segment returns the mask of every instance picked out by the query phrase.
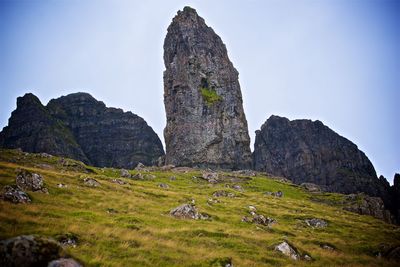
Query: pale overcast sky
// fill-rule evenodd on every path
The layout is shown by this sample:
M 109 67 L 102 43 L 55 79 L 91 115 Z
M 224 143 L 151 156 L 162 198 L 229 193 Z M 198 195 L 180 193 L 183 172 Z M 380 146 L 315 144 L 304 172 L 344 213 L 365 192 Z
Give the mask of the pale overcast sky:
M 169 24 L 177 11 L 187 5 L 192 6 L 221 37 L 227 47 L 231 61 L 238 70 L 250 135 L 253 144 L 256 130 L 273 114 L 295 119 L 318 119 L 341 135 L 351 140 L 363 150 L 375 166 L 378 175 L 382 174 L 391 182 L 395 172 L 400 172 L 399 108 L 400 90 L 400 1 L 392 0 L 320 0 L 186 1 L 111 1 L 96 0 L 18 1 L 0 0 L 0 127 L 4 127 L 16 105 L 16 98 L 30 91 L 38 96 L 44 105 L 53 98 L 79 91 L 89 92 L 97 99 L 105 102 L 107 106 L 119 107 L 133 112 L 144 118 L 163 141 L 163 129 L 165 125 L 165 114 L 163 102 L 163 42 Z

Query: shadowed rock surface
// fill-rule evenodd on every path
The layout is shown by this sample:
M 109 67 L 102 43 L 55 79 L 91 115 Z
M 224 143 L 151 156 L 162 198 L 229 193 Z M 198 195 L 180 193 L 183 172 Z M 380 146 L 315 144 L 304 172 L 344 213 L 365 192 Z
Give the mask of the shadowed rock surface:
M 374 167 L 364 153 L 358 149 L 356 145 L 347 139 L 339 135 L 319 121 L 303 120 L 295 120 L 291 121 L 286 118 L 275 116 L 271 116 L 256 133 L 255 147 L 253 157 L 255 170 L 267 172 L 274 175 L 287 177 L 297 184 L 306 183 L 313 183 L 321 186 L 324 190 L 348 194 L 353 193 L 364 192 L 372 196 L 381 197 L 387 205 L 393 201 L 387 193 L 390 187 L 386 179 L 378 179 Z
M 88 163 L 89 161 L 85 155 L 69 129 L 64 125 L 62 121 L 58 120 L 50 115 L 47 109 L 40 101 L 37 97 L 30 93 L 17 98 L 17 108 L 12 113 L 7 126 L 5 126 L 0 134 L 0 147 L 5 148 L 20 148 L 24 151 L 29 152 L 45 152 L 53 155 L 64 156 L 72 158 Z
M 51 100 L 46 107 L 41 104 L 38 98 L 31 93 L 17 99 L 17 109 L 13 112 L 8 125 L 0 134 L 0 147 L 7 148 L 19 148 L 28 152 L 44 152 L 55 155 L 76 159 L 95 166 L 104 167 L 134 168 L 140 161 L 150 166 L 164 153 L 162 145 L 157 135 L 142 118 L 130 112 L 124 112 L 120 109 L 112 108 L 107 108 L 103 102 L 97 100 L 87 93 L 76 93 Z
M 191 7 L 185 7 L 183 11 L 179 11 L 168 28 L 168 32 L 164 42 L 164 62 L 166 69 L 164 73 L 164 100 L 167 119 L 167 123 L 164 133 L 166 145 L 166 154 L 165 163 L 180 166 L 192 166 L 231 169 L 245 169 L 251 167 L 250 139 L 248 133 L 247 123 L 243 109 L 241 92 L 238 80 L 238 73 L 229 59 L 226 48 L 221 39 Z

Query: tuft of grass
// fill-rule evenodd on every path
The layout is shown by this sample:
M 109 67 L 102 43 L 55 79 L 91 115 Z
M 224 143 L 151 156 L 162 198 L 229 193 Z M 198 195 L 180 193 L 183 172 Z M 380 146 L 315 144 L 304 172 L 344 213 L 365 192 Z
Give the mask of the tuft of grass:
M 222 97 L 218 95 L 216 91 L 215 90 L 203 87 L 201 89 L 201 93 L 203 98 L 207 104 L 207 105 L 211 105 L 222 100 Z
M 67 253 L 88 266 L 223 266 L 230 260 L 236 266 L 396 266 L 397 262 L 393 262 L 374 256 L 384 244 L 391 247 L 400 245 L 400 228 L 370 217 L 344 211 L 340 204 L 343 196 L 339 194 L 310 194 L 299 187 L 260 175 L 239 182 L 244 189 L 242 193 L 226 188 L 227 183 L 210 184 L 201 179 L 193 180 L 193 176 L 201 176 L 200 171 L 194 170 L 188 174 L 157 170 L 146 172 L 156 177 L 148 180 L 134 180 L 121 177 L 118 169 L 92 167 L 71 160 L 72 164 L 67 166 L 60 164 L 60 157 L 47 158 L 14 150 L 0 150 L 0 189 L 5 185 L 15 183 L 15 169 L 22 168 L 39 173 L 44 177 L 49 193 L 28 192 L 33 201 L 29 204 L 16 204 L 0 201 L 0 240 L 23 234 L 37 234 L 56 238 L 61 235 L 72 233 L 80 238 L 77 247 L 67 247 Z M 212 220 L 180 220 L 169 215 L 170 210 L 181 204 L 190 202 L 194 198 L 198 212 L 210 214 Z M 274 250 L 274 246 L 284 240 L 290 242 L 301 252 L 310 254 L 314 260 L 310 262 L 301 261 L 295 262 Z M 276 219 L 277 223 L 268 228 L 240 221 L 243 216 L 249 216 L 248 205 L 255 205 L 259 214 Z M 305 218 L 322 218 L 329 223 L 326 229 L 311 229 L 304 222 Z M 217 190 L 229 190 L 237 195 L 232 198 L 220 197 L 218 203 L 209 204 L 208 200 Z M 93 188 L 85 186 L 82 181 L 83 177 L 91 177 L 100 182 L 100 187 Z M 265 191 L 283 191 L 283 198 L 265 196 Z M 110 182 L 114 178 L 123 179 L 128 185 L 121 185 Z M 320 247 L 324 243 L 331 245 L 335 250 L 330 252 Z M 169 189 L 159 188 L 158 183 L 168 183 Z M 67 188 L 57 188 L 59 183 L 67 184 Z M 175 180 L 168 179 L 175 175 Z M 138 173 L 132 170 L 131 174 Z

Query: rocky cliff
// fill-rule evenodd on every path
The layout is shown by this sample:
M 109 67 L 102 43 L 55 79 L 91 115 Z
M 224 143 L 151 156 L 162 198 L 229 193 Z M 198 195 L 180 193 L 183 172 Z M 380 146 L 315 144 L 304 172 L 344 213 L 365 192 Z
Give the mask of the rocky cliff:
M 17 109 L 13 112 L 8 125 L 0 134 L 0 146 L 6 148 L 19 148 L 29 152 L 45 152 L 51 154 L 73 158 L 95 166 L 100 166 L 128 168 L 133 168 L 139 161 L 150 166 L 159 157 L 164 154 L 161 142 L 156 134 L 142 118 L 130 112 L 124 112 L 120 109 L 106 107 L 104 103 L 97 100 L 87 93 L 78 93 L 51 100 L 46 107 L 41 104 L 38 98 L 31 94 L 27 94 L 17 99 Z
M 386 205 L 390 203 L 391 199 L 388 193 L 390 186 L 386 179 L 378 179 L 374 167 L 364 153 L 358 149 L 356 145 L 347 139 L 339 135 L 319 121 L 303 120 L 295 120 L 291 121 L 286 118 L 272 116 L 262 125 L 261 130 L 256 131 L 256 136 L 253 156 L 254 168 L 259 171 L 263 171 L 271 174 L 286 177 L 297 183 L 309 182 L 320 185 L 324 190 L 349 194 L 350 193 L 364 192 L 371 196 L 377 196 L 382 198 Z
M 243 109 L 241 92 L 238 80 L 238 73 L 229 59 L 226 48 L 221 39 L 191 7 L 185 7 L 183 11 L 179 11 L 168 28 L 164 44 L 164 61 L 166 69 L 164 73 L 164 100 L 167 119 L 167 123 L 164 133 L 166 145 L 166 163 L 182 166 L 195 166 L 216 168 L 237 169 L 249 168 L 251 164 L 251 156 L 247 123 Z
M 17 106 L 16 110 L 12 112 L 8 125 L 3 130 L 0 134 L 0 147 L 5 148 L 20 148 L 27 152 L 44 152 L 55 155 L 70 157 L 84 162 L 89 163 L 88 159 L 75 139 L 71 131 L 67 128 L 63 122 L 51 116 L 46 108 L 37 97 L 29 93 L 17 98 Z

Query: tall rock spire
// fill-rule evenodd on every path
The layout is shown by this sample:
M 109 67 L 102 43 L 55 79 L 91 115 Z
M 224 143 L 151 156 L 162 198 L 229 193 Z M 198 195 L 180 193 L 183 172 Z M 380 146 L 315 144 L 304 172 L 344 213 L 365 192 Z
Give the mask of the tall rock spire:
M 226 48 L 220 37 L 209 27 L 205 23 L 204 19 L 199 16 L 195 10 L 186 6 L 183 11 L 179 11 L 168 28 L 168 32 L 164 42 L 164 62 L 166 69 L 164 73 L 164 100 L 167 118 L 167 123 L 164 133 L 166 145 L 166 163 L 181 166 L 193 166 L 232 169 L 251 168 L 251 162 L 250 141 L 246 119 L 243 109 L 241 92 L 238 77 L 238 72 L 229 59 Z

